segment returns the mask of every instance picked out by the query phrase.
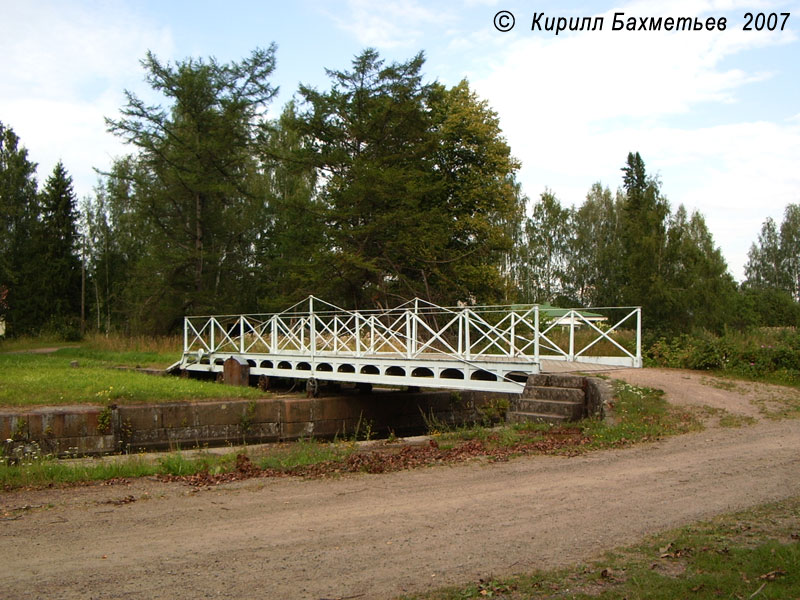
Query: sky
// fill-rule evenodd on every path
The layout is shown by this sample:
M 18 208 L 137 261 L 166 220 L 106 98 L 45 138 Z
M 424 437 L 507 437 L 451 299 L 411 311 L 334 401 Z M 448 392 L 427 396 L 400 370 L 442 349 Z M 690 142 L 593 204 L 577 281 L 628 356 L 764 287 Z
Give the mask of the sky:
M 269 111 L 275 117 L 303 83 L 326 91 L 330 82 L 324 69 L 348 70 L 355 55 L 371 46 L 388 61 L 405 61 L 424 50 L 426 79 L 453 86 L 463 79 L 496 111 L 513 155 L 522 163 L 517 177 L 532 204 L 548 189 L 565 205 L 580 205 L 595 181 L 616 191 L 628 152 L 639 151 L 674 210 L 680 204 L 703 215 L 736 280 L 743 279 L 747 252 L 768 216 L 780 222 L 787 203 L 800 203 L 800 2 L 763 0 L 587 2 L 500 0 L 267 1 L 149 0 L 0 0 L 3 28 L 0 49 L 0 122 L 15 131 L 38 168 L 41 185 L 60 159 L 72 176 L 77 197 L 91 196 L 100 172 L 108 170 L 114 159 L 134 151 L 106 130 L 105 117 L 118 118 L 126 89 L 155 104 L 162 101 L 148 89 L 140 61 L 149 49 L 163 62 L 213 57 L 221 62 L 240 61 L 257 48 L 277 43 L 277 65 L 272 82 L 281 88 Z M 614 13 L 639 18 L 692 17 L 726 19 L 725 31 L 613 31 Z M 601 30 L 561 31 L 531 30 L 535 13 L 547 18 L 604 18 Z M 761 29 L 744 30 L 747 13 L 779 16 Z M 495 14 L 506 10 L 514 16 L 514 28 L 504 32 L 495 27 Z

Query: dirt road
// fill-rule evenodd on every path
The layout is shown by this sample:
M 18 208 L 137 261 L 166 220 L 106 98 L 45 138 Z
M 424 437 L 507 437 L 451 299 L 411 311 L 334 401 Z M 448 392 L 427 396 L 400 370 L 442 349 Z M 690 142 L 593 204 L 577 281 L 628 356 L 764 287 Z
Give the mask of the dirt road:
M 800 494 L 800 420 L 760 421 L 754 425 L 733 429 L 717 428 L 626 450 L 606 451 L 574 458 L 533 456 L 496 464 L 476 463 L 379 475 L 357 475 L 334 480 L 251 480 L 198 492 L 181 485 L 144 480 L 132 484 L 0 494 L 3 510 L 32 506 L 0 524 L 0 589 L 4 598 L 389 598 L 401 593 L 539 568 L 570 565 L 597 555 L 606 549 L 641 539 L 644 535 L 717 514 Z M 755 414 L 745 392 L 701 386 L 731 394 L 731 406 Z M 649 385 L 683 388 L 674 373 L 653 373 Z

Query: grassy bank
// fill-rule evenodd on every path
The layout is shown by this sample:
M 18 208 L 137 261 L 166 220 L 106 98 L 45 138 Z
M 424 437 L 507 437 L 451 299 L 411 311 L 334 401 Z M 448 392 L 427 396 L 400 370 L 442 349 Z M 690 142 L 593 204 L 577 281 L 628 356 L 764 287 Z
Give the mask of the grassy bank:
M 419 467 L 456 463 L 475 459 L 499 461 L 525 455 L 546 454 L 574 455 L 593 450 L 621 447 L 699 429 L 701 425 L 694 413 L 668 406 L 660 391 L 617 383 L 614 423 L 587 420 L 562 426 L 529 424 L 491 428 L 479 426 L 448 429 L 441 424 L 431 423 L 434 430 L 429 442 L 414 446 L 392 439 L 364 448 L 352 439 L 329 443 L 312 440 L 234 450 L 223 455 L 207 452 L 188 454 L 175 452 L 146 459 L 142 456 L 118 457 L 103 460 L 75 462 L 60 461 L 41 455 L 35 449 L 17 464 L 0 464 L 0 486 L 5 489 L 155 475 L 176 478 L 193 485 L 212 485 L 238 479 L 291 475 L 307 477 L 327 476 L 358 472 L 381 473 Z
M 731 514 L 648 538 L 642 544 L 613 551 L 592 562 L 554 571 L 538 571 L 519 577 L 491 579 L 420 595 L 402 596 L 402 600 L 458 600 L 486 598 L 501 598 L 507 600 L 554 599 L 595 600 L 672 600 L 678 598 L 706 599 L 731 598 L 762 600 L 800 598 L 800 498 L 792 498 L 785 501 Z
M 120 370 L 114 367 L 164 367 L 178 359 L 179 353 L 156 349 L 141 349 L 131 348 L 119 351 L 90 346 L 75 348 L 64 348 L 48 354 L 20 353 L 0 353 L 0 406 L 17 406 L 164 402 L 184 400 L 263 397 L 265 393 L 253 388 L 221 386 L 213 383 L 173 377 L 156 377 L 135 372 Z

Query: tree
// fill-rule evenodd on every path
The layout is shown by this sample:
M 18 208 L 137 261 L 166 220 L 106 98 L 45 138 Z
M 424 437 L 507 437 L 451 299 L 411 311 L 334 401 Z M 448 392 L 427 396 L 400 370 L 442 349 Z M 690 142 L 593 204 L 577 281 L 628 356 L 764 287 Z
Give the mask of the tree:
M 748 254 L 748 261 L 745 266 L 746 284 L 755 287 L 784 289 L 786 282 L 782 267 L 782 253 L 778 229 L 774 220 L 768 217 L 763 224 L 756 243 L 752 244 Z
M 670 219 L 665 254 L 667 269 L 665 276 L 667 287 L 665 305 L 669 310 L 663 314 L 664 324 L 670 331 L 687 330 L 698 327 L 719 332 L 730 319 L 736 290 L 735 282 L 727 270 L 727 265 L 719 248 L 715 246 L 704 219 L 699 213 L 693 212 L 689 218 L 685 207 L 681 204 Z
M 8 334 L 25 333 L 24 324 L 18 322 L 16 317 L 22 314 L 25 297 L 19 287 L 24 281 L 21 271 L 29 257 L 34 254 L 31 247 L 32 230 L 38 215 L 37 185 L 35 178 L 36 163 L 29 161 L 26 149 L 19 144 L 20 140 L 13 130 L 0 123 L 0 294 L 2 298 L 0 305 L 0 318 L 7 321 Z
M 421 53 L 406 62 L 386 65 L 375 50 L 367 49 L 353 60 L 351 71 L 327 71 L 333 86 L 325 93 L 302 85 L 300 89 L 303 105 L 294 127 L 308 142 L 296 159 L 316 169 L 320 179 L 319 199 L 323 209 L 327 251 L 320 256 L 321 266 L 334 275 L 319 283 L 328 296 L 351 306 L 388 305 L 417 295 L 442 304 L 473 297 L 485 300 L 503 297 L 507 293 L 502 264 L 511 245 L 507 227 L 520 216 L 513 176 L 517 166 L 502 138 L 496 114 L 470 91 L 466 81 L 451 89 L 423 82 L 421 71 L 425 59 Z
M 107 332 L 116 326 L 124 326 L 128 315 L 135 312 L 133 305 L 126 303 L 129 279 L 133 268 L 145 253 L 146 243 L 151 234 L 135 211 L 133 182 L 138 178 L 133 171 L 137 166 L 131 158 L 115 160 L 110 171 L 99 181 L 92 198 L 87 198 L 83 208 L 83 213 L 86 224 L 86 242 L 88 254 L 88 266 L 92 290 L 89 294 L 96 319 L 96 328 Z
M 588 192 L 585 202 L 572 213 L 570 229 L 573 233 L 570 240 L 570 259 L 568 267 L 568 280 L 572 290 L 571 294 L 580 306 L 615 306 L 622 304 L 621 295 L 622 280 L 624 270 L 622 240 L 622 198 L 618 193 L 616 198 L 612 196 L 611 191 L 596 182 Z
M 659 322 L 665 314 L 666 308 L 661 301 L 664 295 L 664 251 L 666 239 L 666 220 L 669 213 L 669 205 L 660 192 L 658 180 L 646 174 L 644 161 L 637 152 L 628 154 L 626 165 L 622 170 L 624 174 L 623 181 L 625 196 L 622 207 L 622 247 L 625 263 L 621 276 L 622 290 L 622 302 L 629 305 L 641 305 L 646 308 L 646 316 L 653 323 Z
M 264 124 L 260 140 L 263 176 L 261 193 L 265 200 L 260 206 L 259 227 L 254 236 L 256 269 L 260 275 L 257 279 L 259 310 L 280 311 L 312 294 L 318 294 L 317 285 L 321 278 L 318 259 L 324 252 L 324 239 L 323 207 L 316 194 L 316 172 L 310 165 L 293 161 L 293 157 L 304 150 L 309 141 L 300 134 L 294 126 L 297 121 L 296 104 L 290 101 L 277 121 Z
M 64 167 L 63 163 L 59 161 L 48 179 L 41 194 L 41 218 L 39 230 L 39 245 L 38 276 L 42 281 L 39 296 L 44 305 L 44 310 L 59 327 L 71 321 L 76 321 L 80 313 L 81 289 L 81 263 L 78 255 L 77 202 L 73 189 L 72 179 Z
M 439 302 L 447 303 L 474 298 L 484 303 L 509 300 L 512 274 L 507 264 L 515 243 L 520 241 L 526 199 L 514 177 L 520 165 L 512 155 L 501 130 L 498 115 L 470 89 L 467 81 L 463 80 L 451 89 L 435 86 L 430 102 L 434 124 L 433 133 L 436 139 L 436 151 L 432 177 L 442 185 L 435 188 L 438 193 L 434 198 L 437 210 L 434 214 L 442 219 L 435 239 L 441 240 L 441 245 L 433 252 L 429 252 L 419 272 L 429 289 L 434 289 Z M 445 241 L 439 236 L 443 233 L 450 236 Z
M 524 231 L 524 259 L 523 300 L 527 303 L 552 303 L 557 296 L 569 293 L 567 279 L 568 266 L 571 258 L 569 254 L 571 236 L 570 227 L 571 210 L 563 208 L 553 192 L 545 191 L 533 206 L 532 215 L 525 220 Z
M 356 307 L 380 302 L 387 303 L 390 295 L 395 296 L 411 282 L 402 275 L 403 260 L 411 256 L 420 237 L 412 232 L 432 225 L 420 216 L 433 184 L 423 159 L 432 155 L 434 139 L 429 135 L 431 122 L 424 106 L 431 89 L 422 83 L 421 69 L 424 59 L 422 53 L 407 62 L 385 66 L 375 50 L 366 50 L 353 60 L 351 71 L 326 71 L 333 83 L 330 92 L 319 92 L 307 86 L 299 87 L 304 109 L 298 116 L 294 128 L 310 142 L 299 154 L 300 159 L 317 171 L 325 182 L 320 191 L 320 200 L 324 208 L 327 252 L 321 257 L 321 266 L 333 275 L 322 288 L 327 296 Z
M 753 315 L 751 319 L 755 324 L 774 326 L 796 325 L 798 321 L 800 297 L 800 205 L 791 204 L 786 207 L 783 220 L 780 227 L 769 217 L 764 221 L 756 243 L 751 244 L 745 269 L 746 280 L 742 284 L 745 308 Z
M 239 311 L 254 307 L 256 300 L 254 293 L 253 230 L 258 226 L 254 218 L 263 200 L 257 193 L 258 165 L 255 158 L 258 129 L 264 109 L 277 91 L 269 81 L 275 65 L 273 44 L 267 50 L 257 49 L 245 60 L 226 64 L 192 59 L 164 65 L 150 52 L 142 62 L 148 83 L 170 103 L 168 107 L 150 106 L 128 91 L 120 120 L 107 119 L 108 129 L 136 147 L 135 165 L 129 172 L 133 194 L 131 198 L 139 232 L 147 232 L 147 243 L 132 269 L 127 294 L 132 306 L 138 306 L 138 326 L 160 330 L 174 327 L 186 312 Z
M 800 302 L 800 204 L 789 204 L 786 208 L 780 230 L 780 243 L 782 263 L 782 270 L 784 274 L 786 289 L 790 294 L 795 302 Z

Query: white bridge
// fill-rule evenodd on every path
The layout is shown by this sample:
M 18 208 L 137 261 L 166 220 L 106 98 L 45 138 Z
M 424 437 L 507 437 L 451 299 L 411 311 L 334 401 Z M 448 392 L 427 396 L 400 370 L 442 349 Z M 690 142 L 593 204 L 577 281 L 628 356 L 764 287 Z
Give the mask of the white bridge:
M 318 381 L 348 382 L 363 385 L 407 386 L 521 393 L 528 375 L 542 372 L 592 370 L 601 367 L 641 367 L 641 309 L 637 307 L 620 308 L 562 309 L 537 305 L 441 307 L 417 298 L 390 310 L 346 311 L 312 296 L 280 313 L 260 315 L 196 316 L 184 318 L 184 348 L 179 368 L 191 372 L 222 372 L 224 360 L 233 357 L 249 365 L 251 376 L 306 379 L 314 391 Z

